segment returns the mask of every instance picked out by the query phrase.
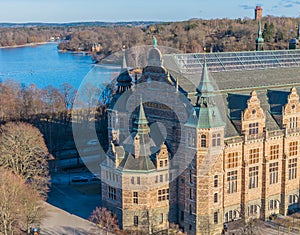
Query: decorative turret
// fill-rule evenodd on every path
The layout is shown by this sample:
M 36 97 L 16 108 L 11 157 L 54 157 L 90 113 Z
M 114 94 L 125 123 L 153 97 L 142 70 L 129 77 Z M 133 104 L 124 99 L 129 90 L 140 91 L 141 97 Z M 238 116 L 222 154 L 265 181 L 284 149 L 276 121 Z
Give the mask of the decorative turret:
M 259 19 L 258 24 L 258 37 L 256 39 L 256 51 L 263 51 L 264 49 L 264 40 L 262 36 L 261 26 L 261 22 Z
M 204 60 L 201 79 L 196 89 L 197 93 L 197 100 L 193 111 L 191 116 L 188 121 L 187 125 L 191 126 L 191 125 L 197 128 L 207 128 L 220 127 L 225 125 L 221 117 L 220 112 L 216 104 L 215 100 L 216 92 L 211 80 L 210 75 L 207 68 L 206 58 L 204 54 Z
M 132 84 L 132 79 L 128 71 L 127 67 L 125 51 L 123 48 L 124 53 L 122 63 L 121 70 L 119 75 L 117 79 L 117 87 L 118 85 L 117 93 L 122 93 L 127 90 L 131 88 Z
M 140 108 L 138 117 L 135 122 L 135 124 L 134 131 L 138 133 L 139 134 L 149 134 L 150 130 L 149 125 L 148 127 L 148 122 L 146 118 L 142 102 L 142 97 L 140 100 Z
M 150 51 L 148 57 L 148 66 L 150 66 L 161 67 L 162 65 L 162 55 L 160 51 L 157 47 L 157 40 L 155 36 L 153 36 L 153 47 Z

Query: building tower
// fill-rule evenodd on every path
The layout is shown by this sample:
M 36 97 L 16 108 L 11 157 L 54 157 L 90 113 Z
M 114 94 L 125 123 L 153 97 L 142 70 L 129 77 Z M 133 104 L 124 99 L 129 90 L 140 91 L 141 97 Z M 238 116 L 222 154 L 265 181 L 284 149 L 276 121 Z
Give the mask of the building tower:
M 256 51 L 263 51 L 264 49 L 264 40 L 262 36 L 261 26 L 261 22 L 259 19 L 258 24 L 258 37 L 256 39 Z
M 256 6 L 255 11 L 255 20 L 261 20 L 262 18 L 262 7 L 260 6 Z
M 201 80 L 196 90 L 196 103 L 193 108 L 192 114 L 185 125 L 186 143 L 186 154 L 190 154 L 194 151 L 195 154 L 188 168 L 183 175 L 184 180 L 180 180 L 184 183 L 184 195 L 181 195 L 179 205 L 179 223 L 188 234 L 220 234 L 223 228 L 222 220 L 223 216 L 222 206 L 223 196 L 222 187 L 223 183 L 222 170 L 223 163 L 222 152 L 224 145 L 224 130 L 225 124 L 222 119 L 219 109 L 216 103 L 216 92 L 211 80 L 207 67 L 205 57 L 204 61 Z

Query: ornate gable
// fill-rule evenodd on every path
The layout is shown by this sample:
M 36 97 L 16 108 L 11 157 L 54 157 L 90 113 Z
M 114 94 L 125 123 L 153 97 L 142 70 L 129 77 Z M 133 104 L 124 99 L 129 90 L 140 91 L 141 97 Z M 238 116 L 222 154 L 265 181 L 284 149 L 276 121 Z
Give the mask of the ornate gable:
M 294 129 L 296 130 L 297 129 L 299 125 L 300 111 L 299 96 L 295 87 L 293 87 L 288 97 L 288 101 L 286 105 L 283 108 L 283 122 L 282 120 L 283 127 L 284 127 L 288 130 Z
M 167 167 L 169 163 L 169 155 L 167 147 L 165 144 L 162 144 L 160 150 L 156 155 L 156 163 L 157 169 L 165 167 Z
M 247 136 L 261 136 L 263 133 L 265 126 L 265 115 L 263 110 L 260 105 L 260 100 L 258 99 L 256 91 L 252 91 L 250 95 L 251 95 L 250 99 L 247 102 L 247 107 L 242 114 L 242 132 Z

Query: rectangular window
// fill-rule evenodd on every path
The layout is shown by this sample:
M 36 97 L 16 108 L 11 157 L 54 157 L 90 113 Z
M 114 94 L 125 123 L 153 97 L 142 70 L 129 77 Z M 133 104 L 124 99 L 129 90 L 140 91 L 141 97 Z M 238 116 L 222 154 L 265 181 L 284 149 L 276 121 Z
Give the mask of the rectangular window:
M 278 183 L 278 162 L 274 162 L 276 163 L 270 163 L 269 166 L 269 170 L 270 184 L 273 184 Z
M 116 188 L 114 188 L 110 186 L 108 188 L 108 195 L 109 199 L 114 200 L 116 200 Z
M 134 226 L 138 226 L 138 216 L 134 216 L 133 221 L 134 219 Z
M 248 208 L 248 214 L 249 216 L 254 215 L 256 215 L 258 213 L 258 209 L 257 205 L 250 205 Z
M 274 145 L 270 146 L 270 160 L 274 160 L 279 158 L 279 145 Z
M 160 167 L 163 167 L 163 161 L 158 162 L 160 163 Z
M 133 192 L 133 202 L 134 204 L 138 204 L 138 192 Z
M 189 197 L 192 201 L 193 199 L 193 190 L 194 189 L 190 188 L 189 193 Z
M 163 175 L 160 175 L 160 182 L 163 182 Z
M 254 164 L 259 162 L 259 148 L 254 148 L 256 149 L 250 149 L 249 154 L 249 164 Z
M 258 122 L 254 123 L 250 123 L 249 126 L 249 135 L 257 135 L 258 133 Z
M 159 216 L 159 223 L 162 224 L 163 222 L 163 213 L 160 213 Z
M 238 152 L 233 152 L 228 154 L 228 159 L 227 168 L 234 168 L 238 166 Z
M 289 180 L 292 180 L 297 178 L 297 158 L 292 158 L 294 159 L 289 159 L 288 162 L 288 167 L 289 177 L 288 175 Z
M 214 212 L 214 224 L 218 224 L 218 212 Z
M 218 176 L 216 174 L 214 177 L 214 186 L 215 188 L 218 187 Z
M 293 204 L 297 202 L 297 198 L 296 195 L 289 195 L 289 204 Z
M 212 145 L 213 147 L 218 146 L 222 145 L 221 144 L 221 134 L 213 134 L 212 137 Z
M 206 135 L 202 134 L 201 137 L 201 147 L 207 148 L 206 147 Z
M 218 201 L 218 193 L 214 193 L 214 203 L 217 203 Z
M 140 185 L 140 177 L 138 175 L 137 180 L 137 184 Z
M 189 170 L 189 181 L 191 185 L 193 182 L 193 175 L 192 170 Z
M 228 183 L 227 189 L 227 193 L 233 193 L 237 192 L 237 171 L 232 171 L 227 173 L 227 185 Z
M 296 156 L 297 154 L 297 150 L 298 142 L 296 141 L 292 142 L 290 142 L 289 145 L 289 156 Z
M 158 201 L 162 201 L 169 200 L 169 190 L 168 188 L 166 189 L 162 189 L 158 190 Z
M 131 184 L 135 184 L 135 178 L 133 177 L 131 177 Z
M 259 167 L 257 166 L 253 167 L 250 167 L 249 170 L 249 189 L 256 188 L 258 187 L 258 179 Z
M 289 120 L 289 127 L 290 129 L 294 129 L 297 128 L 297 117 L 291 117 Z

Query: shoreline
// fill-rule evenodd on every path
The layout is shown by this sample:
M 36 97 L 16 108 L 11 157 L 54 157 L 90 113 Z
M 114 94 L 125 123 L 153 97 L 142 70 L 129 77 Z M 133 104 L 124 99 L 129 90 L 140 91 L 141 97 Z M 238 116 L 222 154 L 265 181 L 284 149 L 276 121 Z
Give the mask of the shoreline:
M 8 46 L 0 46 L 0 49 L 4 49 L 15 48 L 25 47 L 32 46 L 36 46 L 45 44 L 50 43 L 57 43 L 55 42 L 37 42 L 35 43 L 29 43 L 20 45 Z

